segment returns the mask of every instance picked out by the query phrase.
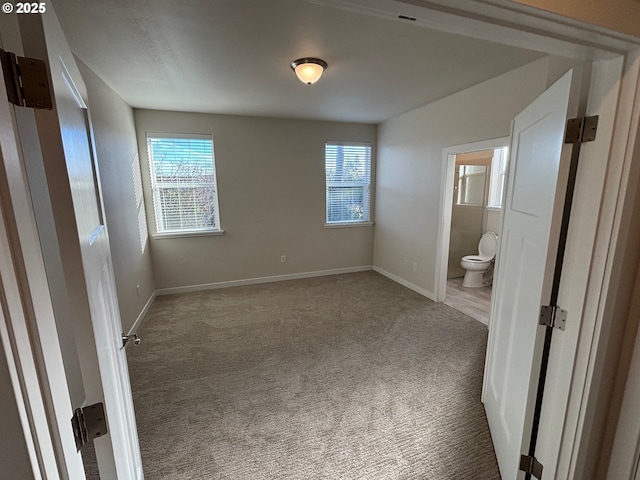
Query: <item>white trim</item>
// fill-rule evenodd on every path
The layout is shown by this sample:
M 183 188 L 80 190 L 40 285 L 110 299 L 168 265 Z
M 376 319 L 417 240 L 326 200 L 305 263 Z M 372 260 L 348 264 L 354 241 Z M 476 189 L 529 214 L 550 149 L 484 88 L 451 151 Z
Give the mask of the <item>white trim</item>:
M 360 227 L 364 227 L 373 226 L 375 222 L 367 221 L 365 222 L 356 222 L 334 223 L 326 223 L 324 224 L 324 228 L 339 228 Z
M 614 58 L 617 54 L 633 50 L 639 43 L 639 38 L 526 5 L 520 5 L 512 0 L 456 0 L 455 5 L 449 0 L 310 0 L 315 3 L 379 17 L 398 22 L 398 13 L 415 18 L 413 25 L 465 36 L 565 57 L 586 60 Z
M 159 132 L 146 132 L 146 138 L 161 139 L 171 138 L 180 139 L 208 140 L 213 141 L 213 133 L 198 134 L 200 133 L 189 133 Z
M 143 322 L 145 318 L 157 295 L 155 290 L 151 295 L 132 326 L 127 334 L 130 335 L 134 333 L 139 329 Z
M 370 271 L 375 268 L 371 265 L 363 265 L 365 266 L 350 267 L 316 271 L 304 272 L 289 274 L 243 279 L 187 286 L 156 289 L 156 295 L 164 295 L 217 289 L 240 286 L 276 282 L 290 280 L 342 274 Z
M 450 238 L 452 208 L 453 188 L 456 155 L 486 150 L 490 150 L 510 145 L 510 137 L 500 137 L 500 138 L 446 147 L 442 150 L 443 165 L 442 170 L 442 192 L 440 200 L 440 214 L 439 231 L 436 258 L 438 269 L 436 267 L 434 283 L 436 291 L 433 299 L 440 302 L 445 300 Z
M 154 233 L 151 235 L 153 239 L 157 239 L 159 240 L 163 239 L 184 238 L 194 237 L 211 236 L 217 236 L 224 235 L 225 231 L 223 230 L 207 230 L 195 231 L 180 231 L 162 232 Z
M 394 274 L 391 273 L 377 266 L 373 266 L 373 270 L 378 273 L 420 294 L 430 299 L 430 300 L 437 301 L 434 293 L 427 290 Z
M 328 140 L 326 141 L 325 142 L 325 148 L 327 144 L 328 145 L 352 146 L 366 146 L 371 147 L 373 152 L 372 142 L 368 141 L 352 141 L 332 140 Z

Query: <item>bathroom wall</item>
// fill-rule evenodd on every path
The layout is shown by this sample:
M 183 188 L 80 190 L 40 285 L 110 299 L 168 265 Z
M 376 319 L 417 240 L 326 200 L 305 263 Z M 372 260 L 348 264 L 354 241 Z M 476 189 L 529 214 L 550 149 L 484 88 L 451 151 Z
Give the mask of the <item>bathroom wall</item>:
M 495 233 L 499 236 L 501 231 L 502 223 L 502 209 L 494 208 L 489 208 L 485 210 L 485 223 L 484 232 L 491 231 Z
M 450 244 L 449 249 L 448 278 L 454 278 L 464 276 L 465 270 L 461 267 L 460 263 L 463 256 L 477 254 L 479 241 L 486 228 L 486 211 L 488 184 L 491 176 L 491 163 L 493 155 L 493 149 L 477 152 L 456 155 L 456 169 L 461 165 L 476 165 L 486 167 L 484 201 L 482 205 L 459 205 L 456 200 L 458 193 L 457 185 L 454 185 L 453 203 L 452 210 Z

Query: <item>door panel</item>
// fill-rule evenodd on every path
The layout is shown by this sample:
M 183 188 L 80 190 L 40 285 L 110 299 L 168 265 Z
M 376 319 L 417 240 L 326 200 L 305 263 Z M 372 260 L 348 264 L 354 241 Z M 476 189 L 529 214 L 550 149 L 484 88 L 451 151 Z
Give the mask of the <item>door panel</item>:
M 87 116 L 87 108 L 64 62 L 60 59 L 60 69 L 62 81 L 58 82 L 58 88 L 56 95 L 58 114 L 62 128 L 61 132 L 65 157 L 72 160 L 67 160 L 68 173 L 76 212 L 76 221 L 81 241 L 89 240 L 103 225 L 101 206 L 99 202 L 98 188 L 89 140 L 89 124 Z
M 560 198 L 558 176 L 560 171 L 564 129 L 571 97 L 572 72 L 569 72 L 518 115 L 514 121 L 511 149 L 510 169 L 505 202 L 502 238 L 497 265 L 497 277 L 494 283 L 494 300 L 485 375 L 484 404 L 503 480 L 521 478 L 523 474 L 518 472 L 520 454 L 527 452 L 539 365 L 539 349 L 544 329 L 538 326 L 539 308 L 547 299 L 549 272 L 553 271 L 554 252 L 548 247 L 556 243 L 552 235 L 558 222 L 556 198 Z

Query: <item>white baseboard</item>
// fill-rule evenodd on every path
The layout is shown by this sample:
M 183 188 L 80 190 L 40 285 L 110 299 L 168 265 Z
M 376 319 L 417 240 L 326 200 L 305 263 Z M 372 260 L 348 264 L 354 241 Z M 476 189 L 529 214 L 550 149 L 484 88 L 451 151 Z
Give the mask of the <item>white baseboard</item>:
M 290 280 L 332 275 L 369 271 L 375 268 L 371 265 L 364 265 L 366 266 L 351 267 L 335 269 L 280 275 L 245 279 L 211 283 L 196 285 L 166 288 L 156 290 L 156 295 L 163 295 L 216 289 L 233 287 Z
M 404 279 L 381 268 L 377 266 L 373 266 L 373 270 L 390 279 L 420 294 L 430 299 L 437 302 L 435 294 Z
M 127 334 L 130 335 L 136 332 L 140 327 L 145 318 L 147 313 L 151 306 L 157 295 L 156 291 L 154 291 L 146 303 L 136 320 Z

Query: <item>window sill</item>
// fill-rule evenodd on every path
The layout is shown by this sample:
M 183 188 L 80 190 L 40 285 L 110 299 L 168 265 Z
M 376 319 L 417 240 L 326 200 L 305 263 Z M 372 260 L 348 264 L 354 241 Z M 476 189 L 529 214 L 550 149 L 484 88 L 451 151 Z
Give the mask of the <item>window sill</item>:
M 498 211 L 496 212 L 502 211 L 502 207 L 498 206 L 488 206 L 487 205 L 486 210 L 491 211 Z
M 212 236 L 218 236 L 224 234 L 224 230 L 208 230 L 206 231 L 191 231 L 169 232 L 163 232 L 152 234 L 152 239 L 160 239 L 183 238 L 191 237 Z
M 352 222 L 350 223 L 336 223 L 324 224 L 325 229 L 326 228 L 343 228 L 360 227 L 364 227 L 373 226 L 375 222 Z

